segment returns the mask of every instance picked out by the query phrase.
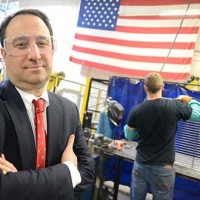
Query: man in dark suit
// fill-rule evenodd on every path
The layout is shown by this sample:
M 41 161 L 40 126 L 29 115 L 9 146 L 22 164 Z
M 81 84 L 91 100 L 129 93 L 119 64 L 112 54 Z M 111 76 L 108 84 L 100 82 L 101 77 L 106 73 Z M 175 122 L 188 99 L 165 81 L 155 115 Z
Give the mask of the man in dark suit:
M 8 79 L 0 84 L 0 151 L 1 155 L 0 160 L 0 200 L 72 200 L 87 188 L 93 182 L 94 176 L 94 162 L 89 151 L 84 137 L 79 118 L 79 113 L 75 104 L 69 100 L 53 93 L 48 92 L 46 86 L 52 71 L 52 64 L 55 47 L 52 28 L 47 17 L 43 12 L 33 9 L 24 9 L 19 11 L 8 17 L 2 23 L 0 29 L 1 52 L 6 68 L 6 72 Z M 45 112 L 44 116 L 46 135 L 46 160 L 44 168 L 36 168 L 36 133 L 34 123 L 34 108 L 32 101 L 41 98 L 45 100 Z

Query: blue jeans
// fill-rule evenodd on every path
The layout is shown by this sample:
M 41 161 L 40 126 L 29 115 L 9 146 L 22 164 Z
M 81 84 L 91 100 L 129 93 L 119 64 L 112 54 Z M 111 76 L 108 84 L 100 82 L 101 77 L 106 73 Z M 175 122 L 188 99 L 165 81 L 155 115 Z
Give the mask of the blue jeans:
M 172 166 L 154 166 L 142 164 L 135 161 L 132 173 L 131 188 L 131 200 L 145 200 L 146 195 L 149 190 L 150 190 L 153 196 L 153 200 L 172 200 L 173 198 L 173 194 L 175 178 L 175 171 Z

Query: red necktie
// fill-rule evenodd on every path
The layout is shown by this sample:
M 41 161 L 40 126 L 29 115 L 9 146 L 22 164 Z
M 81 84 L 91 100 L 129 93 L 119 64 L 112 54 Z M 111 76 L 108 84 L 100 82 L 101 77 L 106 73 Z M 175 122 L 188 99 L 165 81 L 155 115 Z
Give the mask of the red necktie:
M 44 168 L 45 167 L 46 157 L 46 136 L 44 124 L 44 120 L 43 116 L 44 110 L 45 100 L 43 99 L 39 99 L 36 101 L 37 100 L 33 100 L 33 102 L 35 109 L 35 121 L 36 139 L 36 169 L 40 168 Z

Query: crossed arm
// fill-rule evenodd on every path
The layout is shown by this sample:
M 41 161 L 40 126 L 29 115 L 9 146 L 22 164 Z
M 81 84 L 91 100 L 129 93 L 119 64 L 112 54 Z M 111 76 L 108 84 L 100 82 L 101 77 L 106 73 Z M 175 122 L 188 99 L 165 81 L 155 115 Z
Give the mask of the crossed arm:
M 76 169 L 77 165 L 77 158 L 73 151 L 74 135 L 71 135 L 69 138 L 67 147 L 65 149 L 61 157 L 61 163 L 56 165 L 39 170 L 18 171 L 13 164 L 6 160 L 6 158 L 1 154 L 0 161 L 0 200 L 14 200 L 12 199 L 20 200 L 27 200 L 25 199 L 33 200 L 37 199 L 40 200 L 47 199 L 51 200 L 62 199 L 69 197 L 69 199 L 73 199 L 74 195 L 73 190 L 72 180 L 69 175 L 73 176 L 70 171 L 70 168 L 65 166 L 62 162 L 70 162 Z
M 1 154 L 0 161 L 0 169 L 1 169 L 3 174 L 5 175 L 9 172 L 17 172 L 17 170 L 13 164 L 6 160 L 4 154 Z
M 69 138 L 68 144 L 65 149 L 62 155 L 61 160 L 62 163 L 68 161 L 70 161 L 76 168 L 77 166 L 77 158 L 73 151 L 73 146 L 75 137 L 74 134 L 71 134 Z M 8 172 L 17 172 L 17 170 L 14 165 L 7 160 L 6 159 L 4 155 L 5 154 L 1 154 L 0 161 L 0 168 L 5 176 Z

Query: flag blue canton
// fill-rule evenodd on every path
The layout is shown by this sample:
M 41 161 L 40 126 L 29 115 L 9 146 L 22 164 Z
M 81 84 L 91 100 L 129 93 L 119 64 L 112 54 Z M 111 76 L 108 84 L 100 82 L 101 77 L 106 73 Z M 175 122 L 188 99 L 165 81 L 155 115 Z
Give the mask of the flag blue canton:
M 82 0 L 81 3 L 79 17 L 78 22 L 78 26 L 81 27 L 97 29 L 106 30 L 115 30 L 120 3 L 121 0 Z

